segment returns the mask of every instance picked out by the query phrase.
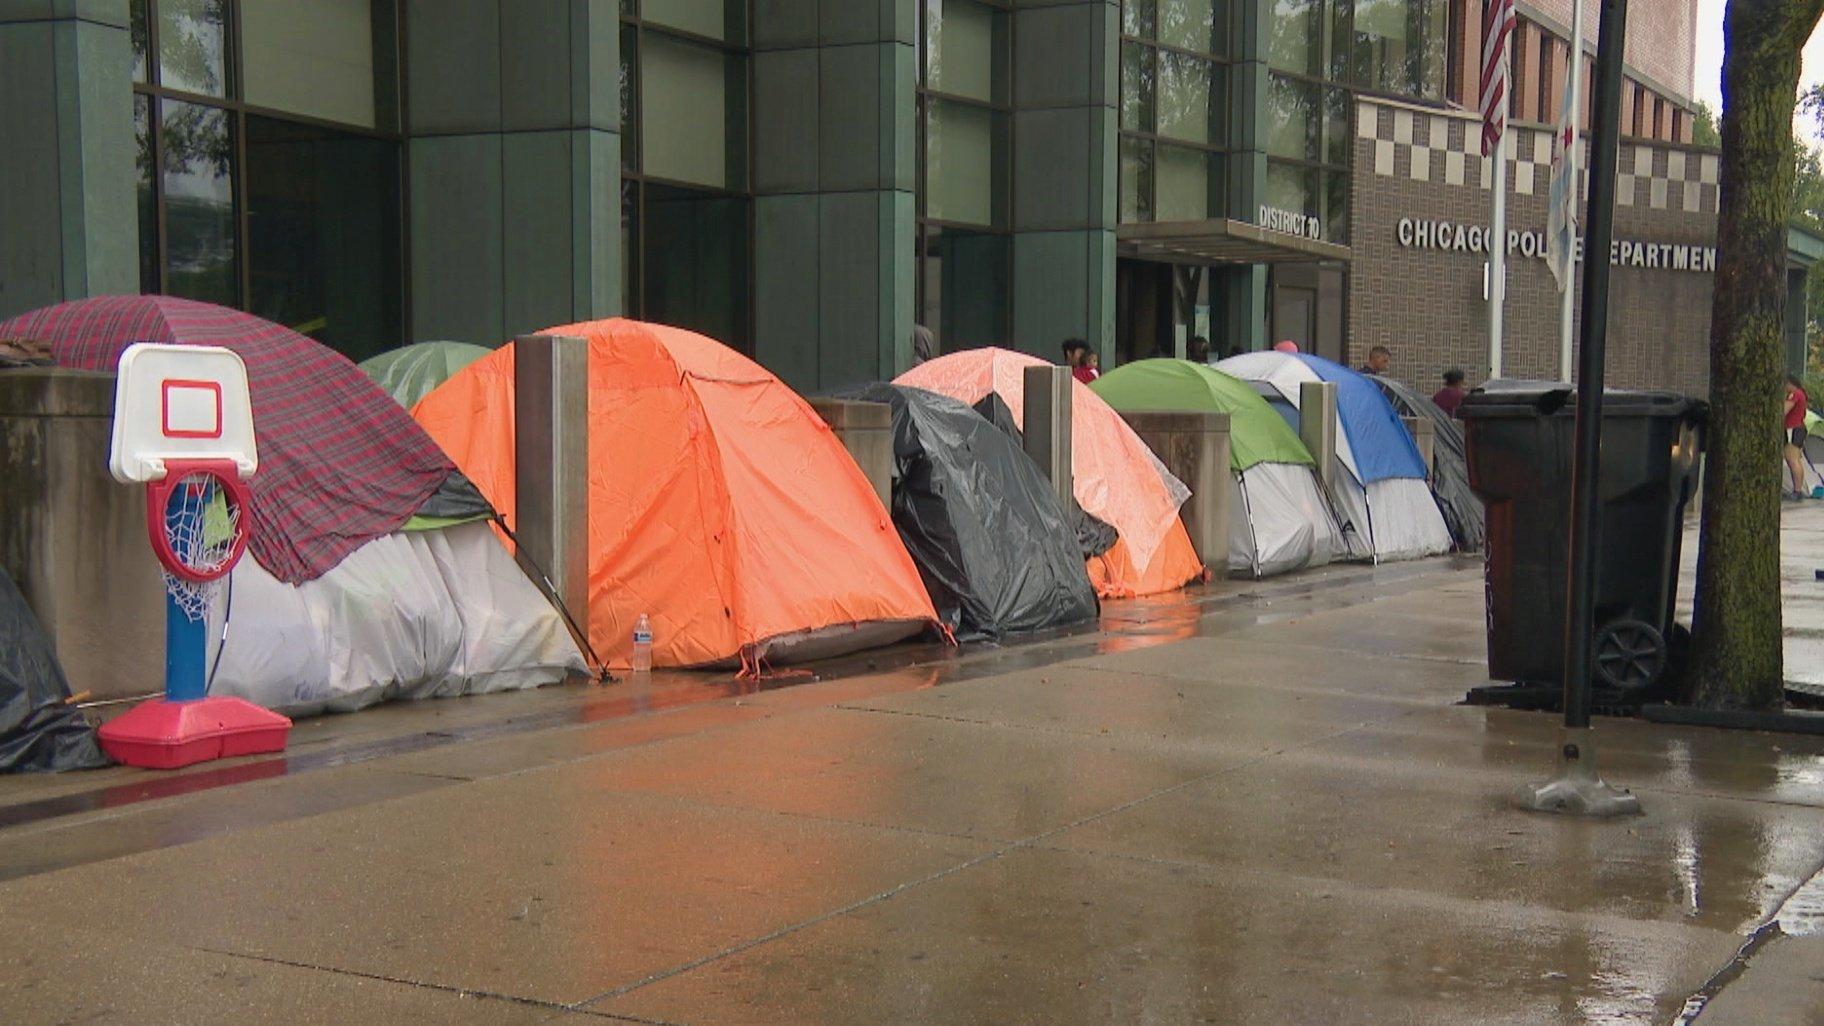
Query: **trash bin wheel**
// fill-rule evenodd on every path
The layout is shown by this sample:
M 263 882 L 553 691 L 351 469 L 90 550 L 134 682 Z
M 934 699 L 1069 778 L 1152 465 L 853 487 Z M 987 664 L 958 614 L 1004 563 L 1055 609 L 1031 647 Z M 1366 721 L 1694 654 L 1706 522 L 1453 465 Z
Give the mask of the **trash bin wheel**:
M 1646 688 L 1656 682 L 1666 669 L 1668 658 L 1668 646 L 1660 631 L 1648 623 L 1625 618 L 1605 624 L 1598 632 L 1595 647 L 1595 669 L 1601 682 L 1611 687 L 1625 691 L 1634 691 Z

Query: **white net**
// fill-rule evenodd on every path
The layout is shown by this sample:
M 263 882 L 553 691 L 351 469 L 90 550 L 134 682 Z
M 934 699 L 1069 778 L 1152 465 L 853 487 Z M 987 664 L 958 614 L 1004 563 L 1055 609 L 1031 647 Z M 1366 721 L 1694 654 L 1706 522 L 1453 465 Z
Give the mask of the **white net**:
M 225 488 L 213 474 L 192 472 L 181 478 L 166 501 L 164 527 L 172 551 L 180 563 L 195 572 L 208 574 L 221 570 L 233 556 L 241 511 L 238 504 L 231 501 Z M 205 582 L 191 581 L 164 570 L 166 589 L 191 622 L 205 621 L 221 582 L 220 578 Z

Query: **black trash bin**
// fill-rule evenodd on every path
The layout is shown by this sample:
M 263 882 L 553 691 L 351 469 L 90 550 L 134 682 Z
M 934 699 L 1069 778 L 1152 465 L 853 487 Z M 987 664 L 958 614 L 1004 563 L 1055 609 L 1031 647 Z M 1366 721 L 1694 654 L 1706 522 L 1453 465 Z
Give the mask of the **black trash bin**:
M 1479 389 L 1462 403 L 1469 482 L 1486 507 L 1485 571 L 1489 673 L 1492 679 L 1539 687 L 1542 694 L 1555 694 L 1564 686 L 1563 645 L 1576 393 L 1559 383 Z M 1600 530 L 1594 552 L 1597 563 L 1594 606 L 1594 685 L 1612 701 L 1639 701 L 1666 677 L 1678 649 L 1673 622 L 1685 511 L 1696 487 L 1706 403 L 1674 392 L 1616 391 L 1605 392 L 1600 474 Z

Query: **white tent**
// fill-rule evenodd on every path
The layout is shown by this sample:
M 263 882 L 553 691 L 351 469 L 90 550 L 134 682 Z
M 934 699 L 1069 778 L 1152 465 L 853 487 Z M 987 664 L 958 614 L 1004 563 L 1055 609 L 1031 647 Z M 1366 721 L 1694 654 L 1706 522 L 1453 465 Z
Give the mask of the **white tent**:
M 239 561 L 214 605 L 209 626 L 209 656 L 215 663 L 225 615 L 227 626 L 209 692 L 235 696 L 293 716 L 352 711 L 387 700 L 456 696 L 535 687 L 560 681 L 571 671 L 583 672 L 586 664 L 555 608 L 533 585 L 482 520 L 434 530 L 404 530 L 372 540 L 317 579 L 295 586 L 278 581 L 252 558 Z
M 1351 556 L 1379 561 L 1408 559 L 1449 552 L 1453 542 L 1427 482 L 1427 469 L 1409 433 L 1378 387 L 1358 373 L 1311 354 L 1269 351 L 1244 354 L 1221 361 L 1216 368 L 1234 376 L 1268 385 L 1290 406 L 1297 410 L 1304 382 L 1331 381 L 1337 384 L 1336 474 L 1332 497 Z

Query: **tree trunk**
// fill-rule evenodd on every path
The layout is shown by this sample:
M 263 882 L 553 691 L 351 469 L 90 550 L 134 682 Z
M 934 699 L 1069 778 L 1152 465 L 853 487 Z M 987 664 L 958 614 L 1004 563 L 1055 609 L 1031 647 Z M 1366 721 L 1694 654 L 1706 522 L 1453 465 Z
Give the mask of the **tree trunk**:
M 1711 335 L 1711 416 L 1698 564 L 1691 698 L 1710 708 L 1777 709 L 1783 704 L 1782 615 L 1780 589 L 1780 444 L 1784 376 L 1782 335 L 1786 294 L 1786 233 L 1794 182 L 1793 121 L 1801 50 L 1824 9 L 1824 0 L 1730 0 L 1726 11 L 1719 221 Z

